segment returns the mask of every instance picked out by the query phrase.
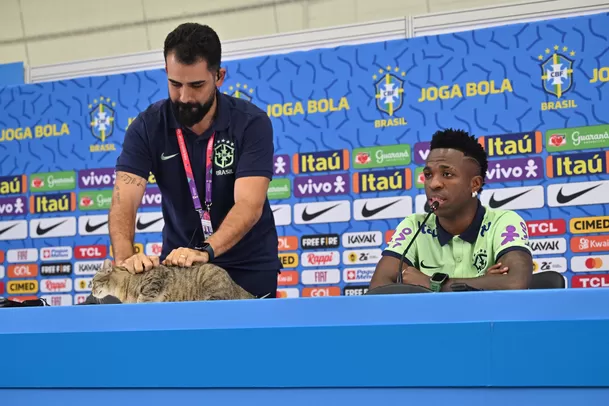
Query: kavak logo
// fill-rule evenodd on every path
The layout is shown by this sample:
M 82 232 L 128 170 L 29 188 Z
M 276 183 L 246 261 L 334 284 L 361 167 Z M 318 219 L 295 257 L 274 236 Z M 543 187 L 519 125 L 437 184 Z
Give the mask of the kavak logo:
M 303 250 L 311 249 L 328 248 L 335 248 L 339 247 L 339 238 L 338 234 L 321 234 L 319 235 L 305 235 L 301 237 L 301 246 Z
M 111 168 L 102 168 L 98 169 L 87 169 L 78 171 L 78 184 L 80 189 L 85 189 L 96 188 L 100 189 L 113 186 L 116 178 L 115 169 Z
M 407 120 L 395 114 L 404 106 L 404 79 L 407 73 L 402 71 L 397 67 L 388 66 L 384 69 L 379 69 L 373 74 L 372 78 L 374 82 L 374 91 L 376 102 L 376 109 L 385 117 L 374 121 L 374 127 L 379 128 L 399 126 L 407 125 Z
M 603 271 L 609 271 L 609 255 L 598 255 L 596 256 L 575 256 L 571 258 L 571 268 L 572 272 L 580 272 Z
M 298 237 L 294 236 L 279 236 L 278 239 L 278 250 L 281 251 L 288 251 L 297 250 L 298 248 Z
M 555 177 L 590 176 L 600 176 L 598 175 L 609 173 L 609 151 L 603 152 L 580 153 L 567 155 L 548 155 L 546 163 L 546 175 L 551 178 Z
M 281 253 L 283 254 L 279 254 L 279 259 L 282 265 L 282 268 L 294 268 L 298 266 L 298 255 L 294 253 Z
M 9 263 L 15 263 L 34 262 L 38 260 L 38 250 L 34 248 L 28 248 L 30 249 L 23 248 L 25 249 L 9 249 L 6 256 Z
M 41 238 L 64 237 L 71 237 L 76 235 L 76 217 L 56 217 L 54 218 L 43 218 L 30 220 L 30 234 L 31 238 Z
M 110 209 L 112 200 L 112 190 L 91 190 L 79 192 L 78 197 L 78 205 L 79 210 L 83 211 L 106 210 Z
M 567 269 L 567 262 L 566 258 L 560 257 L 547 257 L 543 258 L 533 258 L 533 268 L 534 272 L 555 271 L 555 272 L 564 273 Z
M 160 242 L 154 242 L 152 243 L 147 243 L 145 247 L 145 254 L 149 256 L 160 256 L 162 252 L 162 243 Z
M 27 223 L 24 219 L 19 221 L 10 221 L 0 222 L 0 240 L 23 239 L 27 238 Z M 48 231 L 44 228 L 40 230 L 43 232 Z M 34 235 L 31 237 L 36 238 Z M 34 228 L 34 233 L 36 230 Z
M 147 188 L 143 196 L 142 201 L 140 206 L 141 208 L 152 207 L 160 207 L 162 204 L 162 196 L 159 187 L 150 187 L 152 188 Z
M 599 233 L 609 232 L 609 216 L 597 216 L 593 217 L 578 217 L 570 219 L 570 232 L 574 234 Z
M 401 144 L 397 145 L 389 145 L 374 147 L 358 148 L 353 150 L 353 165 L 354 169 L 361 169 L 387 167 L 400 166 L 405 166 L 411 164 L 411 148 L 409 144 Z
M 548 199 L 548 205 L 552 207 L 588 205 L 597 204 L 609 204 L 609 181 L 592 181 L 590 182 L 580 182 L 552 184 L 547 187 Z
M 486 181 L 488 183 L 519 181 L 542 179 L 544 177 L 543 170 L 543 159 L 540 157 L 532 157 L 528 158 L 514 158 L 502 160 L 495 160 L 487 162 L 489 167 L 487 172 Z
M 32 278 L 38 276 L 38 264 L 20 264 L 18 265 L 8 265 L 8 278 Z
M 294 205 L 295 224 L 329 223 L 336 222 L 346 222 L 350 220 L 351 216 L 351 211 L 350 202 L 345 200 L 338 200 L 334 201 L 317 202 L 305 203 L 301 203 Z
M 284 286 L 288 286 L 297 285 L 299 281 L 299 272 L 297 271 L 281 271 L 281 272 L 278 276 L 278 285 Z
M 571 288 L 598 288 L 609 287 L 609 274 L 605 273 L 606 274 L 588 275 L 576 275 L 572 277 L 571 282 Z
M 343 278 L 344 282 L 349 283 L 353 283 L 370 282 L 375 270 L 374 266 L 369 268 L 350 268 L 344 269 L 343 274 Z
M 291 206 L 287 204 L 281 205 L 271 205 L 271 209 L 274 217 L 274 221 L 276 226 L 281 226 L 290 225 L 292 221 L 291 210 Z
M 243 99 L 251 102 L 253 97 L 254 89 L 246 84 L 237 83 L 228 87 L 228 91 L 222 92 L 231 96 L 237 98 Z
M 99 260 L 97 261 L 78 261 L 74 263 L 75 269 L 74 274 L 79 275 L 94 275 L 102 266 L 104 261 Z
M 305 285 L 326 284 L 336 284 L 340 282 L 340 273 L 339 269 L 328 269 L 324 270 L 306 270 L 301 272 L 301 283 Z
M 283 154 L 279 155 L 274 155 L 274 163 L 273 167 L 275 176 L 284 176 L 290 174 L 291 171 L 290 166 L 290 159 L 289 155 Z
M 323 297 L 336 296 L 340 296 L 340 288 L 336 286 L 330 287 L 318 287 L 314 288 L 308 287 L 303 288 L 302 293 L 302 297 Z
M 215 142 L 214 151 L 214 163 L 216 167 L 221 168 L 215 171 L 217 176 L 233 174 L 233 170 L 231 167 L 234 162 L 235 147 L 233 141 L 222 139 Z
M 382 253 L 382 249 L 370 249 L 368 250 L 347 250 L 343 252 L 343 264 L 376 264 L 380 261 Z
M 558 254 L 562 254 L 566 252 L 567 247 L 566 238 L 544 238 L 542 239 L 530 239 L 529 242 L 534 255 Z
M 23 216 L 27 214 L 27 204 L 26 206 L 27 199 L 24 197 L 19 196 L 13 197 L 0 198 L 0 216 Z
M 353 183 L 352 187 L 354 193 L 386 192 L 389 191 L 408 190 L 412 188 L 412 173 L 410 168 L 398 170 L 387 170 L 360 172 L 353 173 Z
M 344 233 L 342 236 L 342 244 L 344 247 L 351 248 L 363 247 L 380 246 L 383 242 L 382 237 L 382 233 L 379 231 L 371 231 L 369 232 L 356 232 Z
M 353 203 L 354 219 L 360 221 L 378 220 L 385 219 L 404 218 L 412 213 L 412 198 L 409 196 L 396 196 L 394 197 L 390 197 L 363 199 L 354 200 Z
M 41 261 L 69 260 L 71 260 L 73 254 L 71 246 L 62 246 L 60 247 L 45 247 L 40 249 L 40 257 Z
M 555 101 L 541 102 L 541 111 L 565 109 L 577 107 L 575 100 L 566 99 L 565 96 L 572 90 L 574 81 L 573 79 L 574 59 L 576 52 L 565 46 L 554 45 L 551 49 L 547 48 L 537 56 L 541 70 L 541 79 L 544 92 L 550 96 L 559 99 Z
M 500 157 L 518 155 L 523 155 L 538 154 L 542 152 L 543 141 L 541 132 L 536 131 L 534 132 L 529 132 L 483 136 L 478 138 L 478 141 L 486 151 L 489 158 L 496 157 Z
M 563 219 L 550 219 L 546 220 L 536 220 L 526 221 L 526 225 L 528 230 L 529 237 L 548 236 L 557 235 L 561 235 L 566 233 L 566 221 Z
M 108 225 L 108 214 L 101 215 L 81 216 L 78 221 L 79 234 L 83 236 L 90 235 L 102 235 L 109 234 Z
M 292 167 L 293 173 L 300 174 L 322 172 L 343 171 L 349 169 L 349 152 L 346 150 L 332 150 L 328 151 L 324 151 L 305 153 L 294 154 Z
M 106 258 L 107 254 L 107 248 L 105 245 L 97 244 L 98 245 L 80 246 L 76 246 L 74 250 L 76 259 L 97 259 Z
M 162 212 L 145 212 L 143 213 L 138 213 L 136 219 L 136 226 L 135 233 L 153 233 L 162 232 L 164 225 L 163 215 Z
M 72 264 L 68 262 L 61 262 L 63 263 L 48 264 L 42 265 L 40 270 L 40 274 L 44 276 L 70 275 L 72 272 Z
M 76 210 L 76 196 L 74 192 L 68 192 L 68 193 L 33 195 L 30 196 L 30 213 L 34 214 L 39 213 L 43 214 L 47 213 L 66 212 L 70 212 Z
M 540 208 L 544 206 L 544 190 L 543 186 L 531 186 L 529 187 L 519 187 L 495 189 L 487 189 L 483 191 L 480 197 L 482 204 L 493 209 L 515 210 L 522 209 L 527 209 Z
M 41 192 L 56 191 L 71 190 L 75 189 L 76 183 L 76 175 L 75 171 L 63 171 L 59 172 L 37 173 L 30 175 L 30 186 L 31 192 Z
M 98 142 L 90 145 L 90 152 L 102 152 L 115 151 L 116 147 L 114 143 L 108 143 L 106 140 L 114 135 L 115 123 L 115 110 L 116 102 L 111 101 L 110 99 L 102 96 L 98 99 L 94 99 L 92 103 L 88 105 L 89 111 L 89 126 L 92 136 L 99 141 Z
M 300 198 L 306 197 L 329 196 L 344 195 L 350 192 L 349 176 L 346 172 L 342 174 L 308 176 L 296 177 L 294 180 L 294 196 Z
M 13 281 L 8 281 L 6 288 L 8 294 L 30 294 L 37 293 L 39 288 L 38 281 L 36 280 L 15 280 Z
M 571 251 L 576 252 L 590 252 L 609 251 L 609 236 L 587 236 L 585 237 L 573 237 L 570 241 L 570 245 Z
M 301 254 L 301 261 L 303 266 L 310 267 L 333 266 L 340 264 L 340 253 L 337 251 L 323 251 L 321 252 L 309 252 Z
M 27 175 L 17 175 L 15 176 L 0 176 L 0 195 L 21 194 L 25 194 L 27 191 Z
M 73 283 L 72 279 L 68 278 L 56 278 L 52 279 L 42 279 L 40 282 L 40 291 L 44 293 L 65 292 L 71 292 Z
M 545 132 L 546 144 L 546 150 L 549 152 L 555 152 L 576 150 L 597 149 L 609 147 L 609 125 L 595 125 L 597 126 L 575 127 L 571 128 L 555 129 L 549 130 Z

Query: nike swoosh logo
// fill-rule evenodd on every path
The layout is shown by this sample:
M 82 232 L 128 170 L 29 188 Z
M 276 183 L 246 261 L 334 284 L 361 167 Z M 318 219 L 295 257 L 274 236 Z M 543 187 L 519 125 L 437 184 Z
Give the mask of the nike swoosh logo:
M 501 207 L 522 196 L 531 191 L 533 189 L 531 189 L 524 192 L 509 197 L 501 200 L 496 200 L 495 198 L 495 194 L 492 195 L 488 205 L 492 208 L 497 208 Z
M 274 208 L 276 209 L 272 209 L 272 211 L 273 213 L 281 209 L 282 208 Z
M 164 153 L 162 153 L 161 158 L 161 160 L 168 160 L 178 155 L 180 154 L 178 153 L 172 155 L 166 156 L 165 157 Z
M 20 223 L 16 223 L 8 227 L 1 230 L 0 231 L 0 235 L 10 230 L 18 225 Z
M 158 222 L 164 218 L 163 217 L 144 223 L 140 221 L 142 220 L 138 218 L 136 226 L 138 230 L 143 230 Z
M 602 186 L 600 184 L 595 186 L 594 186 L 569 195 L 564 195 L 562 192 L 562 188 L 560 189 L 556 199 L 559 204 L 564 204 L 569 202 L 579 197 L 600 186 Z
M 68 220 L 65 220 L 45 228 L 41 227 L 41 226 L 40 222 L 37 226 L 36 231 L 37 235 L 44 235 L 56 228 L 67 221 Z
M 304 221 L 310 221 L 314 219 L 331 210 L 339 205 L 340 204 L 336 204 L 336 205 L 323 209 L 317 212 L 312 213 L 308 213 L 307 211 L 307 207 L 306 206 L 304 212 L 303 210 L 302 219 Z
M 91 225 L 89 222 L 89 220 L 87 220 L 87 222 L 85 226 L 85 231 L 88 233 L 94 232 L 108 223 L 108 221 L 105 221 L 101 223 L 95 225 Z
M 423 260 L 422 262 L 421 260 L 421 267 L 427 269 L 432 269 L 440 267 L 438 266 L 433 266 L 425 265 Z
M 362 217 L 367 218 L 375 215 L 400 201 L 398 200 L 395 201 L 390 203 L 376 208 L 371 210 L 370 211 L 367 207 L 367 201 L 365 204 L 363 208 L 362 209 Z

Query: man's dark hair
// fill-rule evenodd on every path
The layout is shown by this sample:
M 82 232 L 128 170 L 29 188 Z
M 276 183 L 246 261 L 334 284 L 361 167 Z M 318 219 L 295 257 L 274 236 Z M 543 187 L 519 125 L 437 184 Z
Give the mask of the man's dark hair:
M 480 176 L 482 176 L 482 185 L 478 192 L 482 192 L 488 168 L 488 164 L 487 155 L 484 149 L 474 136 L 470 136 L 466 131 L 453 129 L 449 128 L 444 130 L 437 131 L 433 136 L 431 141 L 430 150 L 442 148 L 443 149 L 453 149 L 461 151 L 467 157 L 476 161 L 480 168 Z
M 165 61 L 169 52 L 174 52 L 179 62 L 188 65 L 196 63 L 201 59 L 207 61 L 209 71 L 216 71 L 220 68 L 221 58 L 221 42 L 216 32 L 209 26 L 196 23 L 183 23 L 167 35 L 164 44 L 164 53 Z

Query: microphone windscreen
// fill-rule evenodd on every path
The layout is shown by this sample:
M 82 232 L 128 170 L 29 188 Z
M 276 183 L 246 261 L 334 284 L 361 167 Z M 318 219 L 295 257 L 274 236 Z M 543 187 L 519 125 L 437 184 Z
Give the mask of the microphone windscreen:
M 430 206 L 428 202 L 426 202 L 424 206 L 424 209 L 426 213 L 430 213 L 432 211 Z

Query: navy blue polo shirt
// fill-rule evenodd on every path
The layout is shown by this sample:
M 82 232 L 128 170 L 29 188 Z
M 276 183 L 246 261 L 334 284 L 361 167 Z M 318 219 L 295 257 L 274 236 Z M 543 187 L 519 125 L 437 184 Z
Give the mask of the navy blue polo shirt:
M 210 129 L 200 136 L 186 128 L 182 128 L 202 207 L 205 200 L 205 154 L 209 138 L 215 132 L 213 170 L 211 220 L 215 232 L 234 205 L 234 187 L 237 177 L 262 176 L 272 179 L 273 171 L 273 131 L 271 121 L 265 112 L 250 102 L 229 96 L 217 91 L 218 107 L 216 117 Z M 191 197 L 176 135 L 176 129 L 181 128 L 173 114 L 170 99 L 156 102 L 140 113 L 127 129 L 121 153 L 117 160 L 116 170 L 132 173 L 147 179 L 150 172 L 154 175 L 162 196 L 162 212 L 164 217 L 163 242 L 161 261 L 174 249 L 181 247 L 193 248 L 203 242 L 201 222 Z M 273 215 L 267 198 L 260 219 L 248 233 L 230 250 L 214 259 L 213 263 L 228 270 L 253 271 L 278 271 L 281 267 L 278 255 L 278 238 Z

